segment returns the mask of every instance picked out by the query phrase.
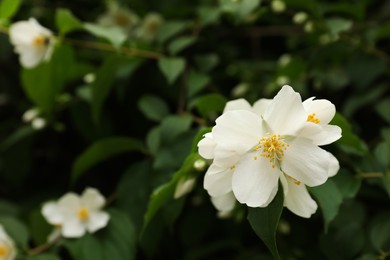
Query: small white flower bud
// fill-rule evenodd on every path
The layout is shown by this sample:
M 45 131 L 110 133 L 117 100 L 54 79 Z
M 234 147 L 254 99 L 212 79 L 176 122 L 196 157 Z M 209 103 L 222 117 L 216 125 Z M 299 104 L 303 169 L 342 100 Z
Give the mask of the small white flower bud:
M 39 110 L 37 108 L 33 108 L 31 109 L 30 109 L 24 112 L 24 114 L 22 116 L 22 121 L 26 123 L 28 123 L 32 121 L 34 119 L 39 115 Z
M 293 17 L 293 22 L 296 24 L 303 24 L 308 18 L 308 17 L 307 13 L 303 12 L 300 12 L 296 13 Z
M 289 54 L 284 54 L 281 56 L 280 57 L 278 61 L 278 64 L 282 67 L 286 66 L 287 65 L 291 62 L 291 55 Z
M 241 97 L 245 95 L 249 88 L 249 85 L 246 83 L 241 83 L 239 84 L 235 87 L 232 89 L 231 95 L 236 98 Z
M 203 171 L 205 169 L 206 165 L 206 161 L 202 159 L 199 159 L 195 161 L 193 165 L 194 168 L 198 171 Z
M 232 215 L 232 211 L 218 211 L 217 213 L 217 217 L 221 219 L 227 219 L 231 217 Z
M 46 125 L 47 123 L 45 119 L 44 118 L 36 117 L 38 118 L 34 118 L 31 123 L 33 129 L 38 130 L 39 130 L 43 129 Z
M 93 73 L 89 73 L 87 74 L 83 77 L 83 81 L 87 84 L 90 84 L 94 82 L 96 78 L 96 75 Z
M 276 80 L 276 84 L 280 86 L 282 86 L 288 84 L 290 80 L 287 76 L 281 75 L 282 76 L 278 76 Z
M 177 199 L 189 193 L 193 190 L 195 183 L 196 179 L 195 178 L 191 178 L 187 179 L 184 178 L 180 179 L 176 186 L 175 192 L 174 194 L 174 198 Z
M 286 4 L 283 1 L 279 0 L 273 0 L 271 3 L 271 7 L 272 11 L 276 13 L 280 13 L 284 12 L 286 8 Z

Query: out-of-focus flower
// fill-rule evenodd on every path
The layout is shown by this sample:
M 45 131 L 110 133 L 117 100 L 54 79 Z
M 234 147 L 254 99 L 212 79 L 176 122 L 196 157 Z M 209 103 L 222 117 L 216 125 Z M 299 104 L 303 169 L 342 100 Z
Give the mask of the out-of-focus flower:
M 96 75 L 93 73 L 89 73 L 85 75 L 84 74 L 83 80 L 86 84 L 90 84 L 94 82 L 96 78 Z
M 12 260 L 16 258 L 16 254 L 17 254 L 15 246 L 13 241 L 6 232 L 2 225 L 0 225 L 0 259 L 3 260 Z
M 277 13 L 281 13 L 285 11 L 286 7 L 286 5 L 284 1 L 278 0 L 273 0 L 271 3 L 271 8 L 273 12 Z
M 199 159 L 195 161 L 193 167 L 198 171 L 203 171 L 206 167 L 206 161 L 202 159 Z
M 309 21 L 305 23 L 304 27 L 304 31 L 308 33 L 312 32 L 314 29 L 314 23 L 311 21 Z
M 183 178 L 179 180 L 176 186 L 175 192 L 174 194 L 174 198 L 177 199 L 191 192 L 193 189 L 196 182 L 196 179 L 194 178 Z
M 322 184 L 331 176 L 337 173 L 339 167 L 337 159 L 333 155 L 317 146 L 330 143 L 341 137 L 341 129 L 336 126 L 329 126 L 330 119 L 334 116 L 334 106 L 329 101 L 309 99 L 303 103 L 299 94 L 293 91 L 290 86 L 284 86 L 273 100 L 260 100 L 252 107 L 244 100 L 237 100 L 228 104 L 223 114 L 216 121 L 216 126 L 198 144 L 200 155 L 207 159 L 213 159 L 213 162 L 206 173 L 204 181 L 204 186 L 213 200 L 217 198 L 224 198 L 229 193 L 240 202 L 251 207 L 266 207 L 273 199 L 278 189 L 279 179 L 283 186 L 285 199 L 284 203 L 286 207 L 296 214 L 303 217 L 309 217 L 317 210 L 317 205 L 307 191 L 306 186 L 317 186 Z
M 34 18 L 31 18 L 27 21 L 20 21 L 12 24 L 9 30 L 10 40 L 14 47 L 15 52 L 19 55 L 20 62 L 23 67 L 30 68 L 34 67 L 43 61 L 48 61 L 51 57 L 53 51 L 54 43 L 54 38 L 52 32 L 46 28 L 40 25 Z
M 163 23 L 163 19 L 161 15 L 157 13 L 148 13 L 144 18 L 141 25 L 140 26 L 137 30 L 136 33 L 136 37 L 144 41 L 149 42 L 153 41 L 156 37 L 160 28 Z
M 303 24 L 308 18 L 308 17 L 307 13 L 303 12 L 300 12 L 296 13 L 293 17 L 293 22 L 296 24 Z
M 33 129 L 38 130 L 40 130 L 46 127 L 47 123 L 45 119 L 40 117 L 38 117 L 34 118 L 31 122 L 31 125 Z
M 276 84 L 279 85 L 283 85 L 288 84 L 290 79 L 287 76 L 281 75 L 277 77 L 276 80 Z
M 23 122 L 28 123 L 32 121 L 33 119 L 37 118 L 40 113 L 38 109 L 36 108 L 32 108 L 27 110 L 23 113 L 22 118 Z
M 102 211 L 102 209 L 105 204 L 105 198 L 101 195 L 99 191 L 93 188 L 86 188 L 81 196 L 71 192 L 64 195 L 56 202 L 49 202 L 44 205 L 41 212 L 48 222 L 56 227 L 60 227 L 62 236 L 68 238 L 82 237 L 86 232 L 93 233 L 105 227 L 108 222 L 110 217 L 107 212 Z
M 282 67 L 286 66 L 291 62 L 291 58 L 292 59 L 290 54 L 283 54 L 278 60 L 278 64 Z
M 102 15 L 98 19 L 97 23 L 103 26 L 110 27 L 115 26 L 121 28 L 127 35 L 131 35 L 133 30 L 138 23 L 139 19 L 138 15 L 131 10 L 122 6 L 119 6 L 116 1 L 110 1 L 108 6 L 108 10 Z

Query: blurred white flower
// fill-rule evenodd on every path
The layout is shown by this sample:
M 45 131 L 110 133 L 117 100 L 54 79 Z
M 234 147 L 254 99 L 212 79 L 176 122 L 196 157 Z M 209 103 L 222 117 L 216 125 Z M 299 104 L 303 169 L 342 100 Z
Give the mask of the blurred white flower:
M 191 192 L 195 186 L 196 180 L 195 178 L 183 178 L 179 180 L 176 186 L 175 192 L 174 194 L 174 198 L 177 199 Z
M 160 28 L 163 23 L 163 19 L 161 15 L 157 13 L 148 13 L 144 18 L 141 25 L 140 26 L 137 30 L 136 33 L 137 38 L 138 38 L 144 41 L 149 42 L 153 41 L 155 39 Z
M 23 113 L 22 118 L 23 122 L 28 123 L 30 122 L 38 116 L 40 112 L 39 111 L 37 108 L 32 108 L 30 109 L 29 109 Z
M 40 25 L 34 18 L 31 18 L 27 21 L 20 21 L 12 24 L 9 30 L 10 40 L 15 48 L 15 52 L 19 54 L 20 63 L 26 68 L 30 68 L 34 67 L 43 61 L 48 61 L 51 57 L 53 51 L 54 43 L 54 38 L 52 32 L 46 28 Z
M 84 74 L 83 80 L 86 84 L 90 84 L 94 82 L 96 78 L 96 74 L 94 73 L 89 73 L 85 75 Z
M 206 167 L 206 161 L 202 159 L 199 159 L 195 161 L 193 165 L 194 168 L 198 171 L 203 171 Z
M 308 33 L 312 32 L 314 29 L 314 23 L 311 21 L 309 21 L 305 23 L 304 27 L 304 31 Z
M 291 58 L 292 59 L 290 54 L 283 54 L 283 56 L 282 54 L 278 60 L 278 64 L 282 67 L 286 66 L 287 65 L 291 62 Z
M 296 24 L 303 24 L 308 18 L 308 17 L 307 13 L 303 12 L 300 12 L 296 13 L 293 17 L 293 22 Z
M 243 99 L 228 103 L 223 114 L 216 121 L 216 126 L 198 144 L 200 155 L 207 159 L 214 159 L 205 176 L 204 185 L 212 199 L 218 198 L 222 199 L 230 193 L 240 202 L 251 207 L 266 207 L 273 199 L 278 189 L 279 179 L 283 185 L 286 207 L 296 214 L 303 217 L 309 217 L 317 210 L 317 205 L 307 191 L 306 186 L 317 186 L 322 184 L 331 176 L 337 173 L 339 167 L 337 159 L 333 155 L 317 146 L 333 142 L 341 137 L 341 129 L 336 126 L 329 126 L 330 119 L 334 116 L 334 106 L 328 100 L 315 100 L 311 98 L 302 103 L 301 97 L 289 86 L 284 86 L 273 100 L 260 100 L 252 107 Z
M 276 80 L 276 84 L 279 85 L 284 85 L 288 84 L 290 79 L 289 78 L 289 77 L 282 75 L 281 75 L 277 77 Z
M 273 0 L 271 3 L 271 8 L 273 12 L 277 13 L 281 13 L 285 11 L 286 7 L 286 5 L 284 1 L 278 0 Z
M 17 254 L 15 246 L 13 241 L 6 232 L 2 225 L 0 225 L 0 259 L 3 260 L 12 260 L 16 258 L 16 254 Z
M 49 202 L 44 205 L 41 211 L 47 222 L 57 227 L 60 227 L 62 236 L 68 238 L 74 238 L 83 236 L 86 232 L 93 233 L 105 227 L 108 222 L 110 217 L 107 212 L 102 211 L 102 209 L 105 204 L 105 199 L 99 192 L 99 191 L 93 188 L 86 188 L 81 196 L 71 192 L 64 195 L 56 202 Z
M 131 10 L 122 6 L 120 7 L 116 1 L 110 1 L 108 6 L 108 10 L 102 15 L 98 19 L 97 23 L 103 26 L 110 27 L 115 26 L 121 28 L 127 35 L 131 35 L 133 30 L 138 23 L 139 19 L 138 15 Z
M 40 130 L 44 128 L 45 126 L 46 128 L 47 123 L 45 119 L 40 117 L 38 117 L 34 118 L 31 122 L 31 124 L 32 128 L 36 130 Z

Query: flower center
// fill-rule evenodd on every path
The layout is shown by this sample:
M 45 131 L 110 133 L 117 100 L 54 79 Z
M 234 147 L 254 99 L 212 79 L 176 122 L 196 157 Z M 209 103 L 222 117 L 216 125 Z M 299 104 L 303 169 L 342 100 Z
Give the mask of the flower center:
M 49 44 L 49 38 L 45 37 L 45 36 L 40 35 L 36 37 L 33 40 L 33 45 L 36 47 L 40 47 L 45 46 Z
M 254 147 L 254 151 L 260 151 L 260 156 L 268 158 L 272 166 L 272 168 L 275 168 L 277 163 L 281 162 L 284 155 L 284 151 L 286 150 L 289 145 L 284 142 L 284 137 L 283 137 L 279 134 L 272 134 L 274 135 L 266 134 L 269 135 L 266 137 L 262 137 L 258 143 L 259 144 Z M 257 157 L 254 157 L 255 160 L 257 160 Z
M 307 121 L 310 122 L 317 124 L 321 123 L 320 122 L 320 120 L 316 117 L 316 113 L 311 113 L 313 114 L 308 115 Z
M 88 219 L 90 214 L 88 209 L 84 207 L 82 209 L 81 207 L 77 213 L 78 218 L 83 221 L 87 220 Z
M 4 245 L 5 244 L 0 244 L 0 257 L 7 257 L 9 254 L 9 250 L 8 246 Z

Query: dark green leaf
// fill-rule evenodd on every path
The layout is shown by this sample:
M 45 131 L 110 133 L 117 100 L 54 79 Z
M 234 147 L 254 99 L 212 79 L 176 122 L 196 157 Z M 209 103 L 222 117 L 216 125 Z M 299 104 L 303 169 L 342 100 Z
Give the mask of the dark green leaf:
M 129 152 L 134 151 L 144 151 L 144 147 L 142 143 L 138 140 L 127 137 L 113 137 L 105 139 L 96 142 L 89 147 L 80 155 L 78 157 L 73 165 L 72 170 L 72 181 L 74 181 L 80 177 L 84 173 L 89 169 L 102 161 L 121 153 Z
M 171 55 L 175 55 L 177 54 L 194 43 L 196 39 L 195 37 L 191 36 L 185 36 L 177 38 L 170 43 L 168 47 L 168 49 Z
M 188 115 L 183 115 L 185 116 L 169 116 L 164 119 L 161 124 L 161 140 L 165 143 L 163 144 L 168 144 L 171 142 L 180 135 L 184 133 L 189 130 L 190 127 L 192 122 L 192 117 Z
M 186 22 L 178 21 L 170 21 L 163 24 L 160 29 L 157 37 L 158 41 L 162 43 L 179 33 L 186 29 L 187 25 L 187 23 Z
M 373 220 L 372 226 L 370 232 L 370 239 L 376 250 L 384 252 L 388 250 L 390 247 L 390 214 L 386 213 L 379 216 Z
M 72 31 L 83 28 L 83 26 L 80 20 L 73 15 L 70 10 L 62 8 L 60 8 L 56 10 L 56 18 L 55 16 L 56 22 L 57 28 L 58 28 L 61 35 L 64 35 Z
M 315 187 L 310 187 L 308 188 L 311 194 L 315 197 L 321 208 L 324 220 L 324 225 L 325 231 L 327 231 L 330 223 L 337 215 L 341 204 L 343 200 L 343 196 L 337 186 L 332 179 L 328 179 L 325 183 L 319 186 Z
M 185 68 L 185 59 L 181 58 L 164 57 L 164 58 L 159 59 L 158 64 L 161 71 L 166 78 L 169 84 L 173 84 L 178 77 L 183 71 Z
M 390 108 L 390 98 L 386 98 L 382 100 L 375 106 L 377 112 L 381 115 L 383 119 L 385 119 L 388 124 L 390 124 L 390 112 L 389 114 Z
M 61 260 L 60 257 L 54 254 L 46 253 L 42 253 L 44 254 L 40 254 L 35 256 L 30 256 L 25 259 L 29 260 Z
M 143 113 L 147 118 L 157 122 L 162 120 L 167 116 L 169 115 L 169 109 L 166 103 L 160 98 L 156 96 L 152 95 L 143 95 L 138 102 L 138 107 Z
M 344 199 L 350 198 L 354 198 L 359 190 L 360 188 L 362 179 L 355 176 L 348 172 L 348 171 L 341 169 L 336 176 L 332 177 L 332 181 L 336 184 Z
M 210 81 L 210 77 L 205 74 L 201 73 L 191 70 L 189 74 L 188 75 L 188 91 L 187 96 L 190 97 L 191 97 L 203 89 Z
M 19 0 L 2 0 L 0 3 L 0 20 L 8 20 L 12 18 L 13 16 L 18 10 L 20 6 L 21 1 Z
M 275 197 L 271 203 L 267 207 L 263 208 L 248 208 L 248 214 L 247 218 L 252 228 L 255 232 L 265 244 L 271 252 L 275 259 L 280 259 L 277 247 L 276 240 L 276 231 L 283 208 L 283 203 L 284 199 L 283 190 L 280 184 L 279 189 Z
M 84 23 L 84 29 L 95 36 L 103 38 L 107 40 L 116 48 L 122 47 L 121 46 L 125 41 L 127 37 L 125 33 L 119 28 L 115 27 L 106 27 L 95 24 L 89 23 Z
M 222 113 L 223 110 L 227 101 L 226 98 L 219 94 L 209 94 L 200 97 L 192 101 L 189 106 L 191 107 L 195 107 L 202 116 L 205 117 L 217 116 L 218 114 Z

